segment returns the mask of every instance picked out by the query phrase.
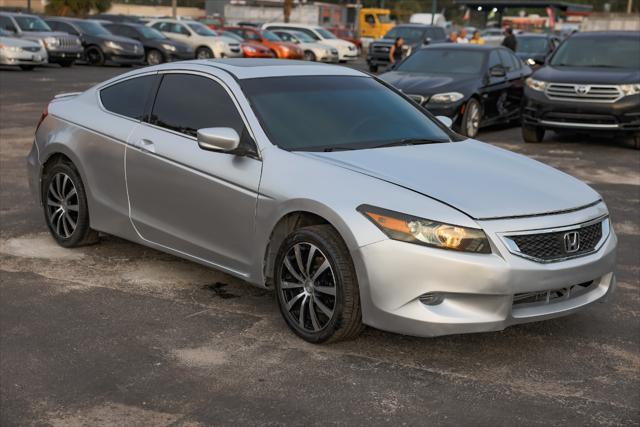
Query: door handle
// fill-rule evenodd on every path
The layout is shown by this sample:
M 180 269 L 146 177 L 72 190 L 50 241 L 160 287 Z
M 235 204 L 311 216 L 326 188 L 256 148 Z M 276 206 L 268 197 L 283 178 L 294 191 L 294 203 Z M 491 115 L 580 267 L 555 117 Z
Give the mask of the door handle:
M 138 147 L 143 151 L 149 152 L 151 153 L 155 153 L 155 147 L 154 143 L 150 140 L 146 139 L 141 139 L 139 142 Z

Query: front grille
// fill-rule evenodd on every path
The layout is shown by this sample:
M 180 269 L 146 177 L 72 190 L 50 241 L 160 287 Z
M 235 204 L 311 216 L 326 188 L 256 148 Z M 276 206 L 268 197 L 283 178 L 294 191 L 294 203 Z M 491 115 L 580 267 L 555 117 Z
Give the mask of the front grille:
M 562 301 L 565 300 L 576 297 L 592 290 L 596 285 L 595 280 L 583 283 L 558 289 L 519 293 L 515 294 L 513 298 L 513 306 L 534 305 L 544 305 Z
M 33 47 L 29 46 L 25 46 L 27 47 L 22 47 L 22 50 L 28 52 L 38 52 L 40 51 L 40 47 L 36 46 Z
M 551 262 L 585 255 L 595 251 L 603 236 L 603 228 L 608 218 L 585 226 L 560 231 L 531 234 L 523 234 L 504 236 L 517 247 L 512 249 L 512 253 L 543 262 Z M 567 236 L 576 232 L 578 235 Z
M 615 117 L 616 116 L 596 114 L 580 114 L 557 111 L 544 114 L 543 119 L 546 120 L 563 123 L 577 123 L 586 124 L 609 125 L 615 125 L 618 123 Z
M 376 53 L 387 53 L 390 51 L 390 47 L 389 46 L 375 45 L 373 47 L 373 52 Z
M 62 48 L 68 48 L 73 47 L 77 48 L 79 45 L 76 40 L 75 38 L 69 37 L 58 37 L 59 43 L 59 47 Z
M 546 95 L 549 99 L 562 101 L 583 102 L 610 103 L 617 101 L 622 97 L 622 94 L 616 86 L 608 85 L 566 84 L 550 83 L 545 90 Z

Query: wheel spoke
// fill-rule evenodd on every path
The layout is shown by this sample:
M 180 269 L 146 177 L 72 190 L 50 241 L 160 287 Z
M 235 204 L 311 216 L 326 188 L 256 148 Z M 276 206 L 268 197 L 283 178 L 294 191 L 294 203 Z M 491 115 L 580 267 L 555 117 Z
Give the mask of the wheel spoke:
M 77 212 L 79 211 L 79 207 L 76 203 L 76 205 L 67 205 L 67 209 L 71 211 Z
M 62 199 L 63 197 L 63 195 L 61 183 L 61 175 L 63 174 L 57 174 L 55 178 L 56 190 L 58 194 Z
M 67 201 L 72 197 L 77 194 L 75 187 L 73 187 L 71 191 L 64 197 L 64 200 Z
M 58 235 L 62 236 L 61 227 L 61 223 L 63 214 L 61 210 L 60 216 L 59 214 L 56 221 L 56 231 L 58 234 Z
M 291 311 L 292 308 L 299 299 L 306 295 L 308 295 L 304 291 L 298 294 L 294 297 L 287 303 L 287 308 L 286 306 L 287 311 Z
M 307 260 L 305 271 L 305 272 L 308 278 L 310 275 L 310 270 L 313 259 L 317 248 L 313 245 L 309 245 L 310 247 L 308 255 Z
M 71 233 L 69 231 L 66 220 L 67 216 L 64 212 L 61 216 L 62 227 L 65 234 L 64 237 L 69 237 Z
M 303 278 L 296 272 L 294 268 L 291 264 L 287 256 L 285 256 L 284 263 L 285 266 L 289 271 L 294 278 L 300 282 L 304 282 L 304 278 Z
M 49 187 L 49 194 L 53 195 L 53 197 L 57 200 L 61 202 L 63 200 L 61 196 L 56 191 L 55 187 L 54 182 L 52 182 Z
M 309 299 L 309 295 L 305 294 L 300 306 L 299 320 L 299 324 L 303 329 L 305 328 L 304 323 L 304 317 L 305 307 Z
M 61 203 L 55 201 L 48 197 L 47 200 L 47 204 L 48 206 L 61 207 Z
M 72 234 L 75 229 L 77 223 L 72 219 L 70 215 L 66 214 L 65 217 L 68 223 L 71 228 L 71 230 Z
M 315 312 L 314 304 L 314 298 L 310 298 L 309 303 L 309 308 L 310 316 L 312 324 L 314 331 L 317 331 L 321 329 Z
M 321 286 L 315 286 L 314 289 L 319 292 L 329 295 L 335 296 L 336 294 L 336 289 L 335 287 Z
M 312 281 L 314 281 L 330 266 L 329 261 L 325 258 L 324 262 L 321 264 L 311 278 Z
M 66 175 L 65 174 L 62 183 L 61 192 L 60 194 L 64 196 L 65 194 L 65 189 L 69 180 L 69 177 Z M 65 195 L 65 201 L 67 197 Z
M 302 261 L 301 251 L 300 248 L 300 244 L 296 244 L 293 248 L 299 272 L 303 275 L 306 275 L 304 265 Z
M 283 281 L 281 285 L 281 288 L 284 289 L 293 289 L 302 288 L 305 286 L 301 283 L 297 283 L 285 281 Z
M 320 299 L 316 298 L 314 298 L 314 300 L 316 304 L 325 315 L 330 318 L 332 317 L 333 311 L 324 305 Z

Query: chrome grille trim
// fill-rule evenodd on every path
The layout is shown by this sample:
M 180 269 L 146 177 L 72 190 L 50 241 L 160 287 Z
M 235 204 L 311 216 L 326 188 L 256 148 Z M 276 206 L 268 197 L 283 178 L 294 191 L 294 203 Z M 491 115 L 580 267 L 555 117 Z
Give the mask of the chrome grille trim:
M 612 103 L 617 101 L 623 97 L 623 94 L 618 87 L 611 85 L 568 84 L 553 83 L 549 83 L 545 89 L 545 95 L 552 100 L 579 102 Z M 580 88 L 586 89 L 586 93 L 580 93 Z
M 509 232 L 497 233 L 511 254 L 540 263 L 550 263 L 559 262 L 582 257 L 590 255 L 598 251 L 604 245 L 610 234 L 610 223 L 608 215 L 606 215 L 580 224 L 550 229 L 533 230 L 513 232 Z M 579 252 L 573 255 L 569 255 L 547 259 L 536 257 L 523 252 L 518 246 L 513 237 L 522 236 L 535 236 L 562 232 L 577 231 L 591 226 L 598 223 L 602 224 L 600 240 L 590 250 Z

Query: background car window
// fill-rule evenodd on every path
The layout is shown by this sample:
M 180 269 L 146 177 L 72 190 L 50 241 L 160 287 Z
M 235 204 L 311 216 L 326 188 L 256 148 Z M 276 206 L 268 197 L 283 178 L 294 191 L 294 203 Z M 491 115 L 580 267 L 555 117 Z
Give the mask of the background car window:
M 275 34 L 278 36 L 284 41 L 290 42 L 293 41 L 293 37 L 290 34 L 282 32 L 276 32 Z
M 365 16 L 365 21 L 369 24 L 374 25 L 375 23 L 375 19 L 373 15 L 372 14 L 368 14 L 366 15 Z
M 0 27 L 3 29 L 12 33 L 16 33 L 18 31 L 17 30 L 14 24 L 10 18 L 6 16 L 0 16 Z
M 79 34 L 71 25 L 61 22 L 54 21 L 52 22 L 47 22 L 48 24 L 53 30 L 68 33 L 68 34 L 79 35 Z
M 128 26 L 114 25 L 105 25 L 105 28 L 114 34 L 135 39 L 139 39 L 140 38 L 137 32 L 131 28 L 127 27 Z
M 123 82 L 112 85 L 100 91 L 100 98 L 104 107 L 109 111 L 138 120 L 143 118 L 146 102 L 154 83 L 156 76 L 144 76 L 127 80 Z
M 619 37 L 589 37 L 585 36 L 579 37 L 570 37 L 561 44 L 550 62 L 550 66 L 591 67 L 616 68 L 627 68 L 636 70 L 640 69 L 640 37 L 633 35 Z
M 22 31 L 29 32 L 46 32 L 51 30 L 49 26 L 42 19 L 38 17 L 26 16 L 16 16 L 14 19 Z
M 192 136 L 197 136 L 197 129 L 213 127 L 230 127 L 234 129 L 241 135 L 243 134 L 244 124 L 235 105 L 224 88 L 213 80 L 200 76 L 184 74 L 166 74 L 163 78 L 155 100 L 150 120 L 152 124 Z
M 247 30 L 243 30 L 243 35 L 246 40 L 261 41 L 261 37 L 260 36 L 257 32 Z
M 489 58 L 488 67 L 489 70 L 497 66 L 502 66 L 502 61 L 497 51 L 493 50 L 490 54 Z
M 501 58 L 501 61 L 503 65 L 508 72 L 512 71 L 516 71 L 519 67 L 519 61 L 511 54 L 504 49 L 501 49 L 498 51 Z
M 314 31 L 304 28 L 295 28 L 295 31 L 299 31 L 305 34 L 306 34 L 314 40 L 316 41 L 321 39 L 313 32 Z
M 434 49 L 425 49 L 417 52 L 410 56 L 398 66 L 397 71 L 402 72 L 432 74 L 481 74 L 483 69 L 485 55 L 484 51 L 460 50 Z

